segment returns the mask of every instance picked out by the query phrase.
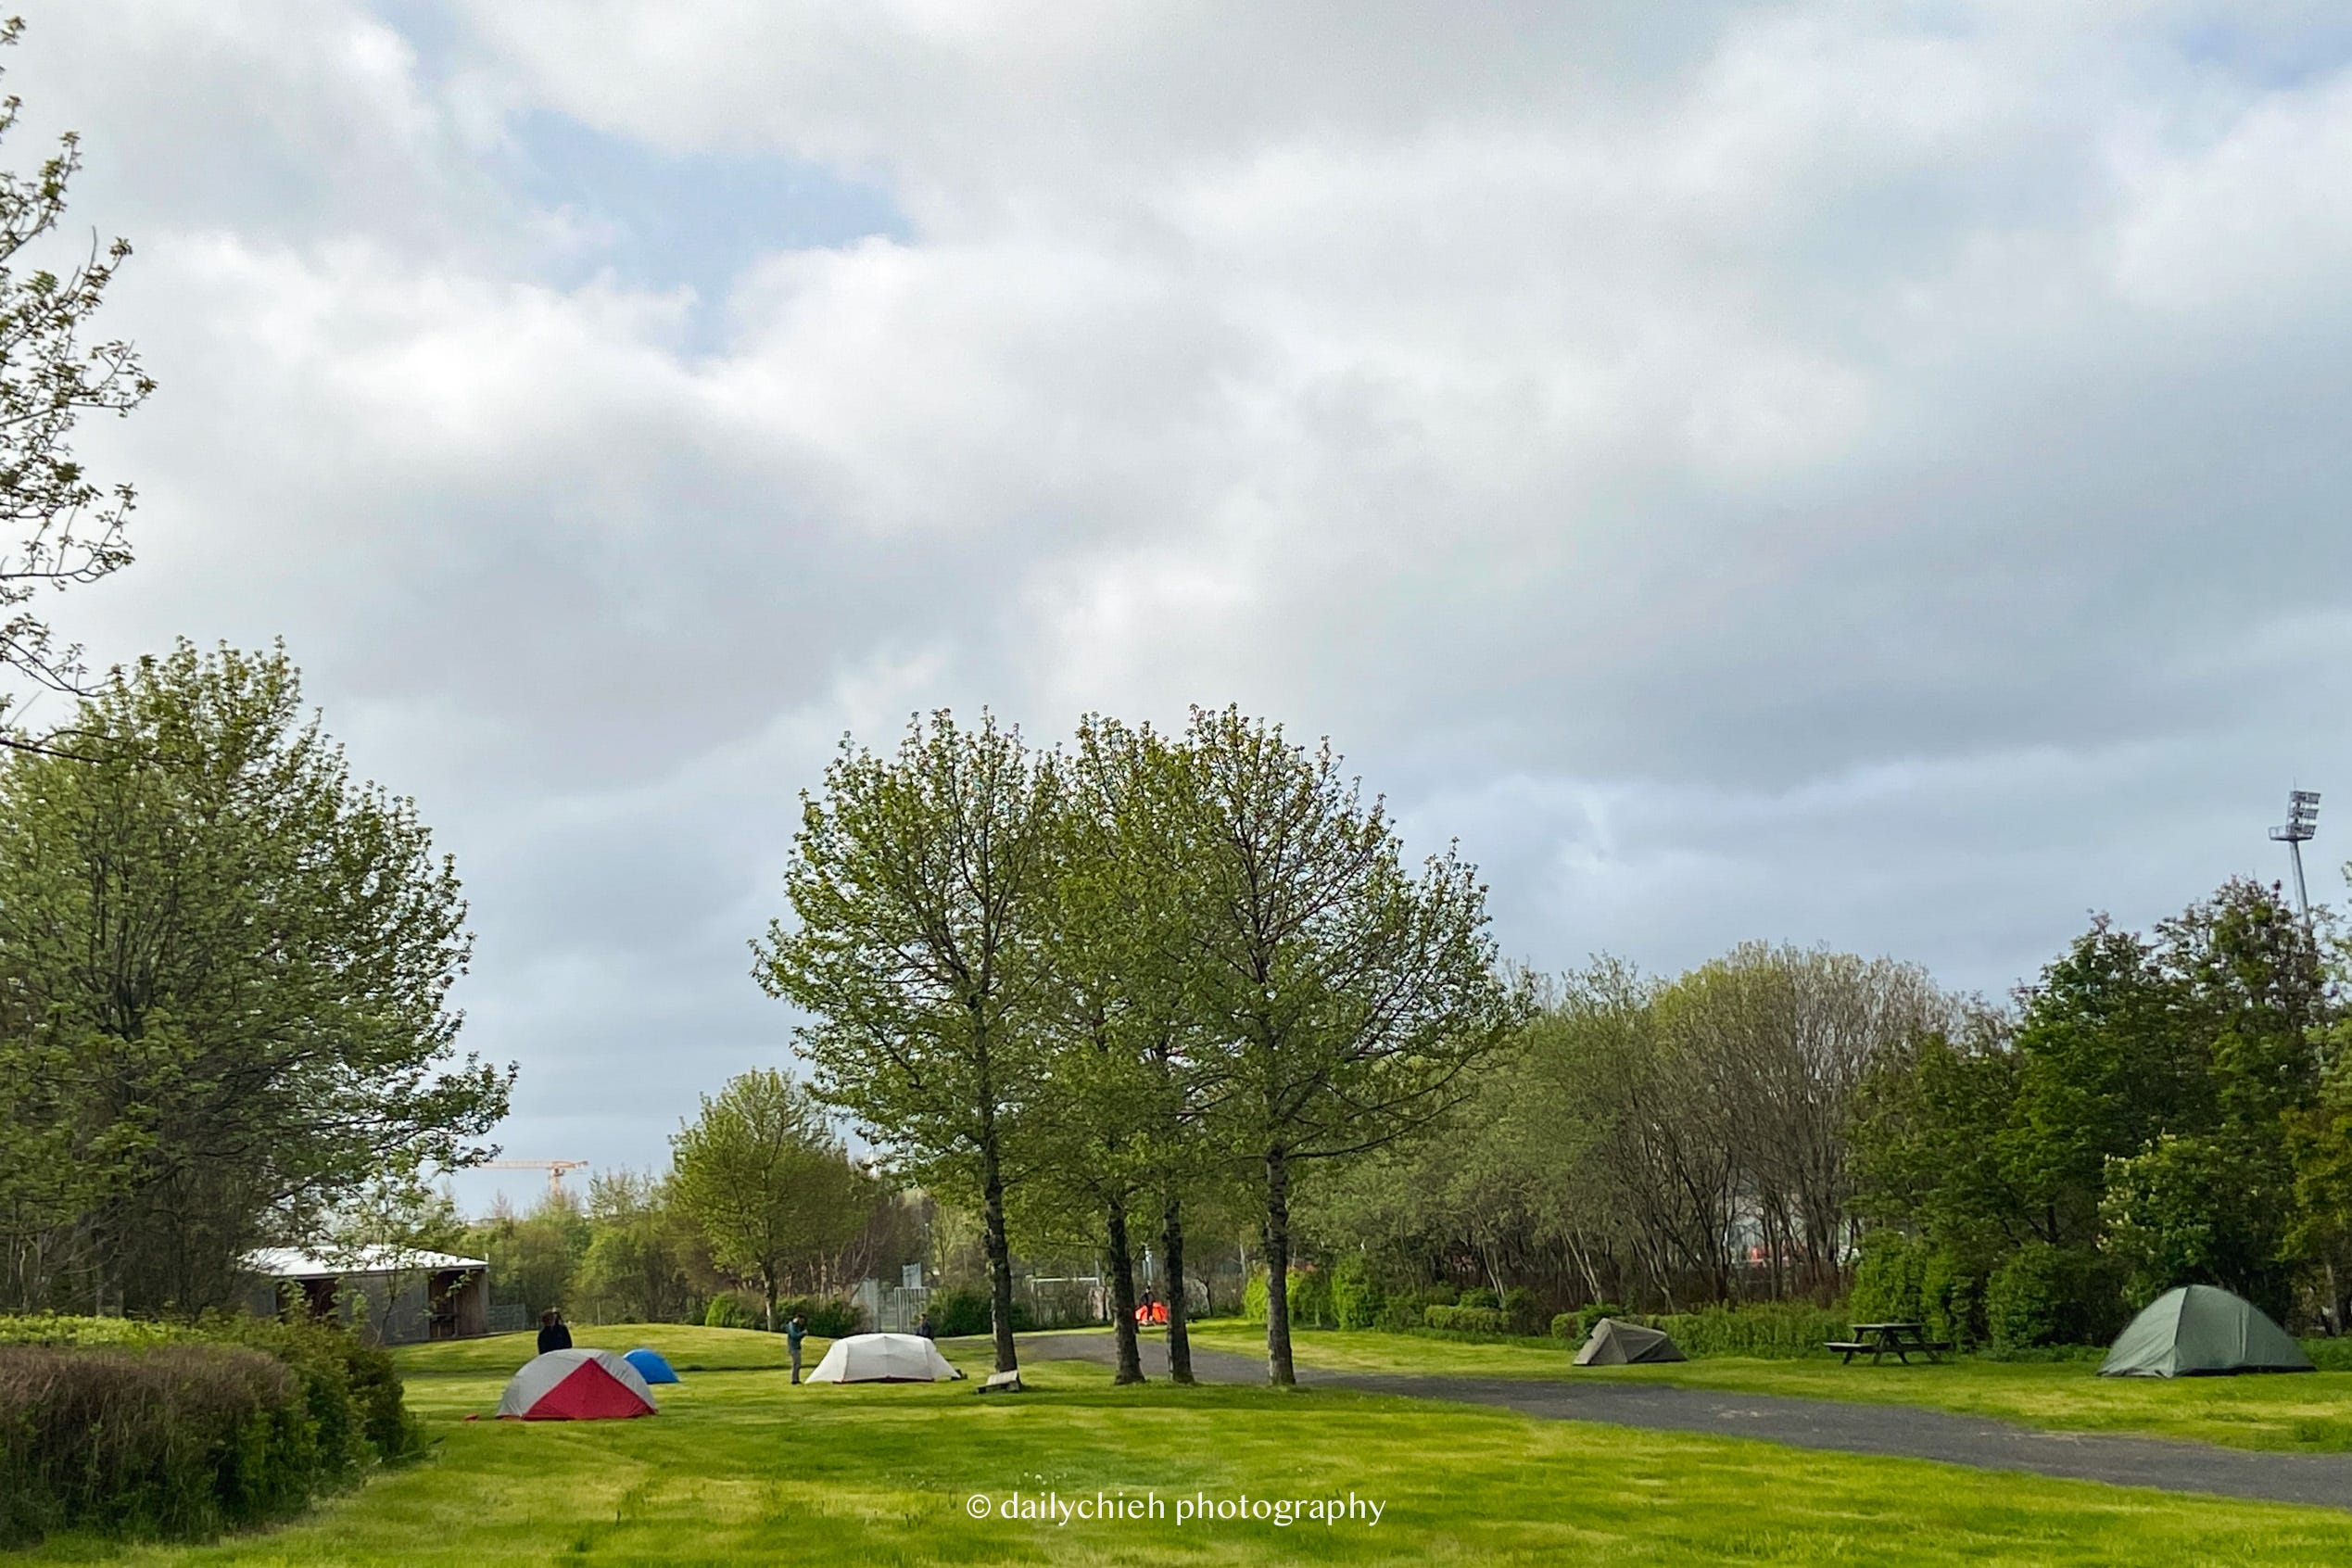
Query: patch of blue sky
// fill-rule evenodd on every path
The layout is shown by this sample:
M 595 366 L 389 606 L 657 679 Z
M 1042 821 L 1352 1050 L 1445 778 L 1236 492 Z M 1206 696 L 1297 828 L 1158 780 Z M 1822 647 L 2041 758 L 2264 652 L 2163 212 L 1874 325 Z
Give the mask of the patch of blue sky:
M 608 272 L 628 286 L 662 290 L 690 286 L 696 297 L 697 337 L 708 338 L 734 280 L 762 257 L 788 250 L 839 247 L 876 235 L 907 243 L 912 227 L 887 189 L 810 162 L 772 155 L 708 153 L 670 154 L 549 111 L 533 111 L 510 127 L 520 158 L 518 196 L 540 208 L 568 213 L 584 239 L 566 263 L 582 276 Z
M 603 274 L 628 287 L 658 291 L 689 288 L 695 299 L 683 346 L 691 353 L 715 348 L 723 335 L 726 303 L 734 281 L 763 257 L 788 250 L 842 247 L 874 235 L 909 242 L 913 226 L 886 187 L 820 164 L 769 153 L 667 152 L 550 109 L 527 110 L 508 124 L 513 164 L 502 171 L 519 203 L 562 215 L 575 240 L 549 268 L 548 281 L 566 287 Z M 470 46 L 466 25 L 448 0 L 373 0 L 373 12 L 407 42 L 424 82 L 442 83 L 462 69 Z
M 2235 5 L 2220 7 L 2176 34 L 2177 48 L 2192 61 L 2219 68 L 2265 92 L 2292 92 L 2333 77 L 2352 66 L 2352 9 L 2338 0 L 2321 0 L 2318 3 L 2265 7 Z

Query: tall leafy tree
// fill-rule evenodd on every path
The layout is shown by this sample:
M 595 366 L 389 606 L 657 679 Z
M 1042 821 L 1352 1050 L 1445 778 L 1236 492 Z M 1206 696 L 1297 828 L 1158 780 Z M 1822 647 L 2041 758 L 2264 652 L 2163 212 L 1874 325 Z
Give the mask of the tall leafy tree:
M 929 1185 L 975 1197 L 983 1218 L 997 1370 L 1018 1366 L 1012 1328 L 1012 1260 L 1006 1227 L 1006 1187 L 1024 1172 L 1020 1126 L 1044 1081 L 1050 977 L 1041 951 L 1052 917 L 1056 837 L 1063 832 L 1061 765 L 988 716 L 968 731 L 944 711 L 914 722 L 894 756 L 878 756 L 845 739 L 818 794 L 806 796 L 785 886 L 794 922 L 777 921 L 753 949 L 761 985 L 810 1016 L 796 1034 L 820 1095 L 855 1118 L 866 1136 Z
M 82 164 L 78 138 L 70 132 L 32 177 L 0 171 L 0 666 L 35 686 L 77 694 L 82 689 L 79 650 L 57 643 L 47 620 L 32 604 L 37 590 L 82 586 L 110 574 L 131 559 L 123 531 L 135 497 L 128 484 L 103 489 L 77 459 L 70 442 L 75 424 L 85 413 L 128 414 L 155 387 L 127 342 L 89 339 L 104 297 L 132 247 L 120 237 L 102 249 L 95 245 L 61 272 L 42 265 L 23 272 L 26 249 L 56 233 L 65 213 L 70 183 Z M 14 694 L 0 689 L 0 745 L 68 747 L 70 734 L 32 740 L 6 722 Z M 0 138 L 16 125 L 19 99 L 0 100 Z M 20 19 L 0 23 L 0 47 L 15 44 L 24 30 Z
M 471 949 L 456 873 L 406 801 L 351 780 L 340 752 L 301 711 L 297 675 L 284 654 L 200 653 L 187 644 L 113 676 L 72 720 L 79 757 L 17 752 L 0 765 L 0 964 L 16 1026 L 0 1038 L 0 1082 L 38 1075 L 30 1141 L 90 1162 L 71 1193 L 51 1192 L 44 1234 L 11 1241 L 19 1255 L 76 1256 L 94 1271 L 75 1288 L 130 1306 L 200 1308 L 228 1296 L 245 1252 L 259 1243 L 315 1240 L 338 1206 L 385 1178 L 481 1157 L 477 1140 L 504 1114 L 512 1075 L 455 1051 L 462 1018 L 448 999 Z M 0 1189 L 24 1190 L 23 1171 L 0 1171 Z
M 1109 1273 L 1119 1383 L 1142 1380 L 1133 1314 L 1138 1303 L 1136 1257 L 1158 1233 L 1172 1374 L 1191 1381 L 1182 1281 L 1183 1199 L 1205 1154 L 1194 1079 L 1202 1052 L 1185 993 L 1184 847 L 1176 830 L 1184 818 L 1171 748 L 1162 737 L 1100 717 L 1082 722 L 1069 766 L 1055 873 L 1055 897 L 1041 950 L 1052 983 L 1043 991 L 1052 1090 L 1034 1106 L 1031 1140 L 1043 1183 L 1094 1208 Z
M 775 1331 L 778 1297 L 790 1272 L 836 1254 L 862 1232 L 879 1195 L 872 1181 L 851 1160 L 816 1096 L 774 1069 L 759 1069 L 733 1078 L 716 1096 L 703 1096 L 700 1117 L 673 1137 L 675 1200 L 702 1232 L 715 1263 L 758 1283 L 764 1293 L 766 1327 Z
M 1326 745 L 1311 752 L 1287 740 L 1279 727 L 1228 711 L 1195 711 L 1184 746 L 1195 879 L 1184 914 L 1192 927 L 1189 1002 L 1204 1035 L 1221 1043 L 1217 1118 L 1231 1145 L 1260 1171 L 1265 1262 L 1270 1272 L 1268 1334 L 1269 1380 L 1280 1386 L 1294 1383 L 1287 1289 L 1292 1174 L 1304 1162 L 1338 1158 L 1373 1149 L 1433 1118 L 1463 1092 L 1463 1071 L 1500 1042 L 1524 1015 L 1528 997 L 1498 978 L 1481 883 L 1451 848 L 1412 874 L 1380 802 L 1366 804 Z

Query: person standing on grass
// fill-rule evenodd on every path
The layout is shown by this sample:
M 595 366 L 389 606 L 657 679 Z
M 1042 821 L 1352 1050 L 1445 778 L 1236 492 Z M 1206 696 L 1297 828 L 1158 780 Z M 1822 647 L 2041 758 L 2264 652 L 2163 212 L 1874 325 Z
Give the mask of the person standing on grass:
M 921 1316 L 916 1330 L 917 1334 L 928 1340 L 935 1339 L 935 1332 L 930 1314 L 926 1310 Z
M 543 1355 L 554 1350 L 573 1348 L 573 1341 L 558 1309 L 550 1308 L 543 1311 L 537 1339 L 537 1353 Z
M 785 1328 L 790 1364 L 790 1382 L 798 1385 L 802 1380 L 803 1343 L 807 1332 L 804 1315 L 796 1312 L 789 1321 Z

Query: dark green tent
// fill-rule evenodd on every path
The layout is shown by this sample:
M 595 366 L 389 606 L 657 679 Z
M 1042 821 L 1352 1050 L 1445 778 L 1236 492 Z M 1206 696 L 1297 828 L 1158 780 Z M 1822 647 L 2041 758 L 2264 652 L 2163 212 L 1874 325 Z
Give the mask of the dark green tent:
M 2225 1290 L 2207 1285 L 2188 1285 L 2169 1290 L 2133 1319 L 2114 1344 L 2100 1369 L 2101 1376 L 2169 1377 L 2264 1372 L 2310 1372 L 2316 1369 L 2298 1345 L 2274 1321 L 2248 1302 Z
M 1574 1365 L 1614 1365 L 1685 1361 L 1685 1356 L 1665 1333 L 1606 1318 L 1599 1321 L 1574 1359 Z

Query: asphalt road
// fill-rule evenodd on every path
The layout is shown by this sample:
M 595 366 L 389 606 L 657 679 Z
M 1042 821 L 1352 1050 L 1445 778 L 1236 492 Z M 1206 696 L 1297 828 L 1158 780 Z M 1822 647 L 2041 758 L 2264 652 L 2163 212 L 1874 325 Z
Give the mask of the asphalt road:
M 1498 1407 L 1530 1416 L 1765 1440 L 1797 1448 L 1907 1458 L 2176 1492 L 2352 1509 L 2352 1455 L 2262 1452 L 2173 1439 L 2053 1432 L 1915 1407 L 1735 1394 L 1619 1379 L 1521 1379 L 1347 1373 L 1299 1368 L 1300 1385 Z M 1022 1338 L 1024 1355 L 1113 1364 L 1114 1340 L 1104 1334 L 1038 1334 Z M 1195 1348 L 1194 1372 L 1202 1382 L 1263 1384 L 1265 1366 L 1256 1359 Z M 1166 1375 L 1165 1342 L 1146 1335 L 1143 1347 L 1147 1375 Z

